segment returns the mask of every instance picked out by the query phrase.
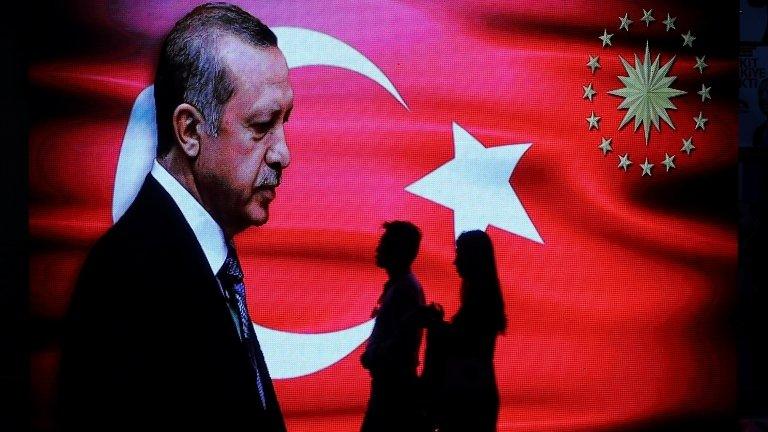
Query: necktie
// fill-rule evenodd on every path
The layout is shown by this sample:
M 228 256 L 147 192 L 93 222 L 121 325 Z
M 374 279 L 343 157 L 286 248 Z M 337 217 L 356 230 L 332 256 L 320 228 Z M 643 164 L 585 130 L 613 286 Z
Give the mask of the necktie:
M 266 409 L 266 399 L 263 380 L 268 378 L 268 373 L 265 366 L 263 371 L 259 364 L 263 362 L 262 355 L 258 341 L 252 326 L 252 322 L 248 313 L 245 298 L 245 286 L 243 282 L 243 273 L 234 249 L 230 246 L 228 249 L 228 254 L 222 267 L 219 272 L 219 277 L 228 296 L 235 309 L 241 330 L 241 339 L 247 350 L 251 364 L 255 373 L 257 389 L 262 403 L 262 407 Z

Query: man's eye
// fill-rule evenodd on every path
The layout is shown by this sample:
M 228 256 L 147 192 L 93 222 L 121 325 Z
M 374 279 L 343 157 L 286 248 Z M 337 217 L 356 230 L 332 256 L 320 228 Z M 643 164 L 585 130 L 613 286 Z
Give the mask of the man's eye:
M 269 130 L 271 126 L 271 122 L 257 122 L 259 123 L 254 123 L 251 125 L 252 129 L 258 133 L 265 133 Z
M 255 123 L 251 124 L 251 128 L 253 132 L 254 139 L 259 140 L 263 138 L 268 134 L 272 127 L 272 122 L 264 122 L 262 123 Z

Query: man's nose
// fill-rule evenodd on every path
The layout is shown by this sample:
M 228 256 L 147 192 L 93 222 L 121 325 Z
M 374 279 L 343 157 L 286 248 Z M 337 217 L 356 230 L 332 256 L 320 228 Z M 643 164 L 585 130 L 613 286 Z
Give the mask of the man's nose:
M 274 140 L 267 151 L 265 158 L 266 158 L 266 163 L 274 168 L 278 166 L 281 168 L 286 168 L 290 162 L 290 152 L 285 137 L 284 125 L 280 125 L 273 135 L 274 136 Z

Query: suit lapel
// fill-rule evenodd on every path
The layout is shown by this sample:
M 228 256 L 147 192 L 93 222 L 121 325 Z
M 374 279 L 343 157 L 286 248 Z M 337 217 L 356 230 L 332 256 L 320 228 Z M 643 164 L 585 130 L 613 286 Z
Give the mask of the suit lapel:
M 181 211 L 167 191 L 162 187 L 152 175 L 148 174 L 142 187 L 134 203 L 125 214 L 124 218 L 134 217 L 138 220 L 153 222 L 140 227 L 152 241 L 156 241 L 158 250 L 163 252 L 158 257 L 155 273 L 171 272 L 174 280 L 177 294 L 197 303 L 214 313 L 216 326 L 225 331 L 232 342 L 238 341 L 238 337 L 218 281 L 211 269 L 200 244 Z
M 180 295 L 189 296 L 189 301 L 184 302 L 194 308 L 206 308 L 211 318 L 204 324 L 213 328 L 195 327 L 212 335 L 226 335 L 226 341 L 218 340 L 224 351 L 234 353 L 232 359 L 224 353 L 215 353 L 221 356 L 224 368 L 245 369 L 241 366 L 249 363 L 246 348 L 241 342 L 230 311 L 218 280 L 213 273 L 197 238 L 178 207 L 166 190 L 149 173 L 135 201 L 123 218 L 131 218 L 133 212 L 141 220 L 153 220 L 153 229 L 148 230 L 151 237 L 159 239 L 164 243 L 161 248 L 169 254 L 158 266 L 157 271 L 168 271 L 164 267 L 170 264 L 180 275 Z M 268 410 L 260 415 L 266 415 L 273 426 L 272 430 L 284 431 L 285 427 L 278 401 L 258 340 L 257 361 L 260 372 L 264 378 L 263 382 Z M 247 369 L 251 378 L 253 394 L 258 399 L 255 377 L 252 369 L 249 365 Z M 251 408 L 255 411 L 259 411 L 260 403 L 255 401 Z M 190 335 L 190 341 L 194 340 L 194 335 Z

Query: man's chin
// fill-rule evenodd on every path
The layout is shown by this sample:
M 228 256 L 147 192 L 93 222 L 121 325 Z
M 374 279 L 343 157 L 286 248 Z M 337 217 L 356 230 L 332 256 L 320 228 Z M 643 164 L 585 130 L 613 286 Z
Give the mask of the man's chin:
M 248 221 L 250 226 L 260 226 L 266 224 L 269 218 L 269 212 L 268 205 L 255 205 L 256 208 L 250 208 L 248 212 Z
M 250 211 L 250 209 L 246 209 L 246 211 L 235 220 L 230 221 L 229 230 L 225 229 L 228 235 L 232 236 L 240 233 L 251 227 L 264 225 L 268 220 L 268 211 L 265 209 L 261 209 L 257 211 Z

